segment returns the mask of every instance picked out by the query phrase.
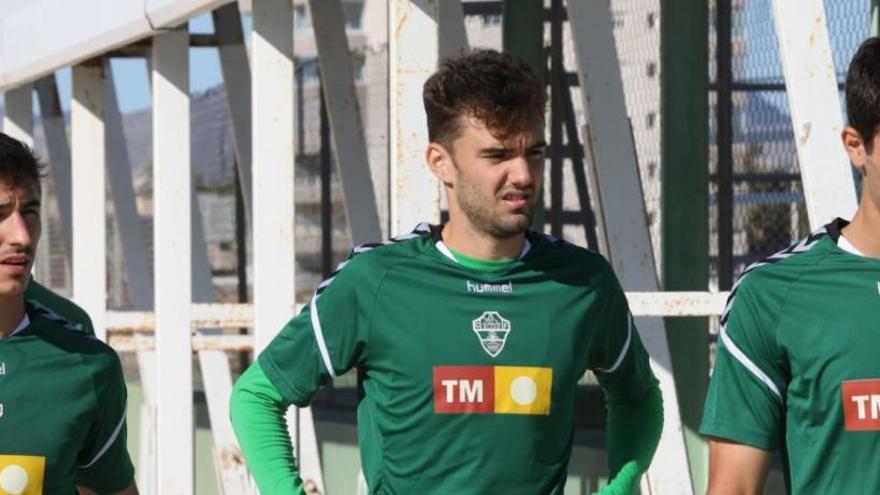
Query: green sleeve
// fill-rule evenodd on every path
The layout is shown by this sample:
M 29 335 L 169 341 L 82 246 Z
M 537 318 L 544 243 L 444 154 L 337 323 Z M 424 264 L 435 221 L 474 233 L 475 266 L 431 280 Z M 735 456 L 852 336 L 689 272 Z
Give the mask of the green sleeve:
M 281 495 L 304 494 L 302 483 L 294 458 L 285 420 L 285 414 L 289 404 L 285 401 L 263 372 L 260 363 L 256 362 L 242 374 L 235 384 L 231 398 L 230 409 L 231 421 L 244 457 L 262 495 Z
M 127 391 L 123 373 L 118 356 L 108 348 L 106 352 L 89 356 L 89 365 L 93 367 L 93 380 L 96 404 L 96 417 L 87 434 L 82 448 L 77 456 L 77 467 L 76 484 L 87 488 L 98 493 L 116 493 L 128 487 L 134 480 L 134 468 L 127 450 L 126 414 L 127 410 Z
M 597 301 L 599 309 L 597 316 L 600 326 L 592 340 L 590 364 L 606 396 L 607 424 L 607 449 L 610 483 L 600 492 L 609 495 L 627 495 L 636 492 L 641 475 L 648 469 L 659 442 L 663 421 L 662 398 L 658 382 L 651 369 L 649 356 L 642 343 L 623 291 L 609 266 L 602 295 Z
M 730 297 L 729 310 L 722 316 L 718 347 L 700 429 L 701 434 L 725 439 L 769 451 L 781 445 L 784 434 L 785 396 L 788 376 L 786 354 L 778 342 L 776 333 L 778 316 L 781 312 L 785 290 L 767 289 L 759 271 L 743 279 Z
M 286 402 L 302 407 L 307 406 L 316 392 L 322 387 L 355 366 L 362 366 L 366 363 L 369 334 L 369 323 L 375 298 L 376 288 L 381 277 L 370 271 L 369 252 L 349 259 L 341 269 L 321 284 L 310 301 L 297 316 L 290 320 L 258 357 L 262 370 Z
M 606 394 L 607 422 L 607 448 L 609 467 L 609 484 L 600 492 L 604 495 L 626 495 L 637 493 L 640 478 L 648 469 L 659 442 L 663 421 L 662 395 L 656 384 L 647 390 L 641 400 L 633 402 L 619 399 L 612 394 Z

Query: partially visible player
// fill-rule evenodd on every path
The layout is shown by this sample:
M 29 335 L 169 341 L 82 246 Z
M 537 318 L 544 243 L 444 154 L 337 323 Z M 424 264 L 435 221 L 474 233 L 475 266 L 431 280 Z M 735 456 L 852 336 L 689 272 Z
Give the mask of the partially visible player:
M 133 467 L 127 452 L 125 418 L 127 393 L 118 356 L 107 345 L 75 329 L 56 314 L 52 318 L 26 301 L 24 295 L 30 276 L 40 232 L 40 183 L 38 161 L 30 148 L 0 132 L 0 494 L 70 495 L 74 493 L 137 494 Z
M 662 424 L 661 396 L 621 288 L 608 262 L 597 253 L 528 230 L 540 194 L 545 158 L 544 115 L 546 98 L 543 84 L 526 64 L 511 55 L 481 51 L 445 62 L 424 87 L 430 142 L 426 151 L 426 164 L 447 189 L 450 221 L 442 226 L 421 225 L 412 233 L 384 245 L 361 245 L 334 275 L 319 286 L 308 307 L 288 324 L 235 385 L 231 407 L 233 424 L 247 462 L 263 495 L 303 493 L 284 423 L 284 412 L 289 405 L 306 406 L 321 386 L 356 366 L 359 380 L 358 429 L 364 475 L 370 494 L 563 494 L 574 439 L 577 383 L 587 369 L 594 370 L 607 396 L 610 481 L 603 494 L 632 494 L 656 449 Z
M 846 103 L 849 125 L 842 132 L 843 145 L 864 180 L 860 207 L 850 223 L 839 218 L 791 247 L 747 269 L 731 293 L 728 311 L 722 316 L 721 338 L 700 432 L 710 437 L 710 495 L 762 493 L 772 451 L 780 448 L 789 460 L 786 474 L 792 494 L 880 494 L 880 469 L 876 466 L 880 442 L 880 232 L 880 38 L 864 41 L 850 64 L 846 85 Z

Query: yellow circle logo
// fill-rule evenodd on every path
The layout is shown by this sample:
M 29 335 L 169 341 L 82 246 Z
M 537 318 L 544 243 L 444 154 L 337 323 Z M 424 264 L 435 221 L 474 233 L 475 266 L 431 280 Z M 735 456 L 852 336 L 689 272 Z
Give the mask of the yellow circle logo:
M 0 487 L 6 492 L 12 495 L 21 495 L 27 488 L 29 480 L 27 471 L 22 467 L 16 464 L 12 464 L 7 466 L 0 471 Z

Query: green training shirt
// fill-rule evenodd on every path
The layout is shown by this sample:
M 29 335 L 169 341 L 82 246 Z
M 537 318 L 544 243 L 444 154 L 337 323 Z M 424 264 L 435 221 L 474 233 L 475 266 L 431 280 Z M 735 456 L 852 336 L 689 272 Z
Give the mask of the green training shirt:
M 44 310 L 46 318 L 57 320 L 62 324 L 90 335 L 94 335 L 94 329 L 90 318 L 84 310 L 71 301 L 40 284 L 35 280 L 31 279 L 25 292 L 25 300 L 35 307 Z
M 600 383 L 616 398 L 638 400 L 657 387 L 647 355 L 637 334 L 623 293 L 608 263 L 598 254 L 552 238 L 530 233 L 519 260 L 494 270 L 472 270 L 457 263 L 440 238 L 440 229 L 422 225 L 412 234 L 385 245 L 361 245 L 331 278 L 322 283 L 307 308 L 289 323 L 258 358 L 261 368 L 286 401 L 304 407 L 322 384 L 356 366 L 359 377 L 358 431 L 364 474 L 371 493 L 562 494 L 574 431 L 575 391 L 578 380 L 588 368 L 596 371 Z
M 133 482 L 133 467 L 126 449 L 125 413 L 127 393 L 119 358 L 111 348 L 99 340 L 76 331 L 56 319 L 48 319 L 46 311 L 28 304 L 25 319 L 11 335 L 0 340 L 0 494 L 13 493 L 23 495 L 74 495 L 76 486 L 84 486 L 98 493 L 116 493 Z
M 717 355 L 700 432 L 767 450 L 781 448 L 788 454 L 791 491 L 798 494 L 880 494 L 880 472 L 877 468 L 877 454 L 880 450 L 880 301 L 880 261 L 846 252 L 836 245 L 845 222 L 839 219 L 795 245 L 747 269 L 734 288 L 724 315 Z

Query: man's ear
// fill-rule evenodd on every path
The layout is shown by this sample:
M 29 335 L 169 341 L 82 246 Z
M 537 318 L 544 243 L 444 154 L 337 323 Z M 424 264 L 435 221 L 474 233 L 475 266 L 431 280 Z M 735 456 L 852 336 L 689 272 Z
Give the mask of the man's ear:
M 863 173 L 867 154 L 864 143 L 858 131 L 851 127 L 847 126 L 841 132 L 841 138 L 843 146 L 848 155 L 853 166 Z
M 426 162 L 429 168 L 435 177 L 445 185 L 451 185 L 454 177 L 454 167 L 451 156 L 447 149 L 442 145 L 432 141 L 427 147 L 425 153 Z

